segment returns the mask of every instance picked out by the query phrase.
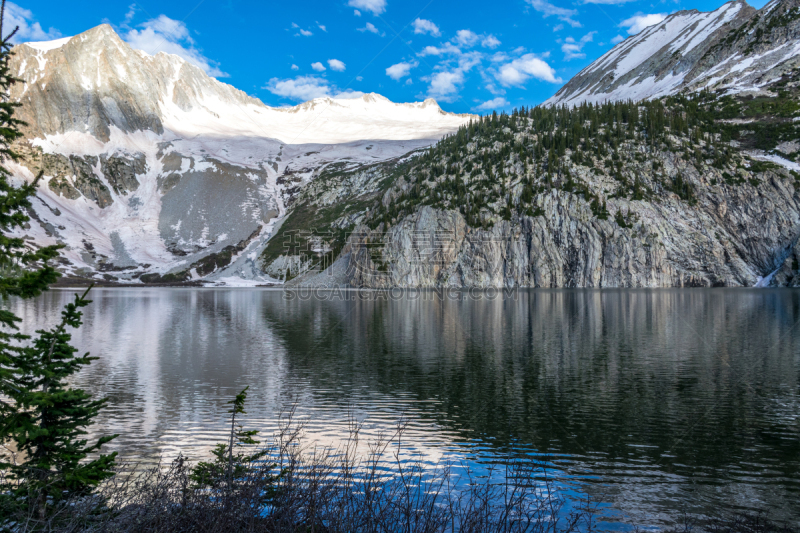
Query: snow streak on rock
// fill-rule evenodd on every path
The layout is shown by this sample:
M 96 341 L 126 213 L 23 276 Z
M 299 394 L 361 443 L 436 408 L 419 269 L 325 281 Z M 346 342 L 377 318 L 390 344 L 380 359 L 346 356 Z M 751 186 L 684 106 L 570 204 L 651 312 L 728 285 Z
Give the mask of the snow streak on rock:
M 741 0 L 734 0 L 712 12 L 682 11 L 673 14 L 658 24 L 646 28 L 638 34 L 623 41 L 579 73 L 544 104 L 551 105 L 574 105 L 627 99 L 638 100 L 660 97 L 681 91 L 707 89 L 735 92 L 757 90 L 800 64 L 800 7 L 798 0 L 774 0 L 758 11 Z

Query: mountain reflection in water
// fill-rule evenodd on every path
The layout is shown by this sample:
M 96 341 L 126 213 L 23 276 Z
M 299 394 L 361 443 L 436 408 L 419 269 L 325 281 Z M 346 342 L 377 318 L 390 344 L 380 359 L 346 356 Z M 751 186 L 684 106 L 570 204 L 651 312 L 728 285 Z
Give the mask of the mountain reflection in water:
M 179 450 L 199 458 L 226 434 L 226 401 L 248 384 L 248 426 L 259 427 L 266 436 L 275 429 L 278 414 L 293 403 L 309 438 L 332 444 L 347 435 L 349 415 L 364 422 L 362 442 L 390 432 L 400 418 L 409 421 L 403 443 L 431 464 L 451 460 L 479 469 L 515 454 L 547 459 L 563 486 L 605 502 L 630 522 L 658 525 L 678 520 L 683 511 L 707 513 L 723 510 L 770 509 L 772 517 L 796 522 L 800 513 L 800 318 L 800 292 L 789 290 L 530 290 L 509 295 L 419 292 L 403 294 L 342 292 L 314 298 L 274 290 L 150 289 L 93 289 L 84 325 L 74 336 L 75 345 L 101 358 L 78 376 L 76 384 L 111 400 L 97 423 L 103 432 L 121 434 L 109 447 L 128 460 L 147 462 L 174 457 Z M 33 302 L 11 301 L 28 332 L 53 322 L 73 291 L 53 291 Z

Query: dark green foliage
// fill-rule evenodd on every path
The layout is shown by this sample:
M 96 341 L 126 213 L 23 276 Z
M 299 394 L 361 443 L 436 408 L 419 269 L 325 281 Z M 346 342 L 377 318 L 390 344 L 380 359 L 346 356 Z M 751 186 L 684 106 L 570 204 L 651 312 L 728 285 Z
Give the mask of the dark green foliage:
M 778 165 L 769 161 L 752 160 L 749 167 L 751 171 L 759 173 L 780 168 Z
M 237 420 L 237 415 L 246 414 L 244 407 L 249 387 L 248 386 L 227 403 L 233 406 L 229 412 L 231 416 L 231 425 L 229 443 L 218 443 L 213 450 L 214 460 L 210 462 L 200 462 L 192 468 L 190 478 L 196 488 L 208 487 L 217 489 L 224 488 L 226 494 L 234 494 L 237 484 L 247 477 L 251 470 L 258 469 L 263 472 L 265 466 L 263 461 L 267 451 L 263 449 L 253 451 L 253 453 L 246 453 L 247 448 L 256 446 L 261 442 L 253 438 L 258 434 L 258 430 L 245 430 Z M 270 477 L 271 482 L 264 487 L 262 503 L 266 503 L 275 496 L 275 485 L 287 471 L 281 471 Z M 266 469 L 275 469 L 277 465 L 273 464 Z
M 572 167 L 589 167 L 596 176 L 610 175 L 620 185 L 610 196 L 644 200 L 653 198 L 648 180 L 639 179 L 643 170 L 686 202 L 696 202 L 696 192 L 683 176 L 668 176 L 662 159 L 666 153 L 683 152 L 683 160 L 705 173 L 708 164 L 722 171 L 734 165 L 734 151 L 726 142 L 739 134 L 735 127 L 717 122 L 720 105 L 728 116 L 739 112 L 740 107 L 732 98 L 720 99 L 705 91 L 692 96 L 677 95 L 659 100 L 636 102 L 611 102 L 598 105 L 584 104 L 574 107 L 538 107 L 485 116 L 466 125 L 411 161 L 403 174 L 406 184 L 388 208 L 376 203 L 366 220 L 370 227 L 394 224 L 423 205 L 460 211 L 471 227 L 486 227 L 494 219 L 510 220 L 515 214 L 528 215 L 537 196 L 555 188 L 583 197 L 597 218 L 608 219 L 605 200 L 582 178 L 570 175 Z
M 47 263 L 57 256 L 59 247 L 53 246 L 32 250 L 27 247 L 22 239 L 9 236 L 7 232 L 23 227 L 29 220 L 24 211 L 30 207 L 29 197 L 34 194 L 40 177 L 32 182 L 21 187 L 14 187 L 8 181 L 10 174 L 5 167 L 0 166 L 0 294 L 4 299 L 11 295 L 29 298 L 38 295 L 57 279 L 56 270 Z M 16 155 L 11 148 L 11 144 L 23 135 L 18 128 L 24 124 L 21 120 L 14 118 L 15 109 L 21 104 L 9 101 L 8 94 L 10 86 L 18 81 L 9 71 L 10 49 L 10 40 L 16 29 L 10 35 L 2 36 L 2 23 L 0 20 L 0 161 L 11 159 L 16 160 Z M 11 329 L 18 320 L 6 311 L 0 311 L 0 324 Z M 0 337 L 0 342 L 4 341 L 4 337 Z
M 181 284 L 191 279 L 191 275 L 188 269 L 178 272 L 161 275 L 157 273 L 150 273 L 140 276 L 140 280 L 145 283 L 152 284 Z
M 671 180 L 665 183 L 665 188 L 676 194 L 681 199 L 692 205 L 696 204 L 696 199 L 693 186 L 689 182 L 684 179 L 682 175 L 679 174 Z
M 628 226 L 621 209 L 618 209 L 616 214 L 615 217 L 615 222 L 622 228 L 627 228 Z
M 105 404 L 105 400 L 93 400 L 82 390 L 68 387 L 69 378 L 92 360 L 87 354 L 76 358 L 67 329 L 81 325 L 81 308 L 89 303 L 85 294 L 75 296 L 74 302 L 66 306 L 60 323 L 52 329 L 38 331 L 35 340 L 19 332 L 18 325 L 21 320 L 8 310 L 0 310 L 0 443 L 3 447 L 0 457 L 0 531 L 10 528 L 7 516 L 22 516 L 41 521 L 53 513 L 63 499 L 87 494 L 104 479 L 110 476 L 115 454 L 98 456 L 89 462 L 85 459 L 114 437 L 103 437 L 91 445 L 84 439 L 85 429 Z M 58 246 L 31 249 L 22 239 L 8 235 L 15 229 L 24 227 L 29 219 L 24 212 L 30 208 L 30 197 L 35 194 L 39 179 L 16 188 L 9 183 L 10 172 L 0 165 L 0 294 L 4 300 L 10 297 L 32 298 L 40 294 L 59 277 L 50 262 L 58 256 Z M 10 145 L 22 135 L 18 128 L 24 124 L 13 116 L 18 104 L 8 101 L 9 87 L 17 81 L 9 71 L 10 39 L 16 31 L 3 37 L 2 23 L 3 3 L 0 9 L 0 90 L 0 160 L 17 159 Z
M 608 220 L 609 214 L 607 210 L 605 201 L 604 201 L 596 197 L 591 201 L 590 206 L 594 215 L 599 219 L 604 220 Z
M 325 269 L 336 259 L 345 245 L 348 233 L 347 229 L 333 225 L 341 217 L 357 214 L 369 208 L 382 193 L 358 191 L 358 195 L 347 200 L 326 205 L 316 205 L 312 198 L 302 198 L 296 201 L 291 211 L 281 224 L 279 234 L 270 240 L 261 255 L 262 264 L 267 266 L 281 256 L 290 255 L 299 255 L 303 261 L 311 264 L 313 268 Z M 409 163 L 394 164 L 390 161 L 361 167 L 347 171 L 345 163 L 335 163 L 326 167 L 315 180 L 315 184 L 327 184 L 339 180 L 350 172 L 380 172 L 386 175 L 380 182 L 384 188 L 404 174 Z M 312 250 L 314 240 L 324 242 L 331 250 L 325 253 L 319 253 Z M 288 271 L 285 274 L 287 281 L 301 273 Z M 375 226 L 382 222 L 378 220 Z
M 93 400 L 84 390 L 69 388 L 68 378 L 95 359 L 87 354 L 76 358 L 76 349 L 69 344 L 71 335 L 66 331 L 67 327 L 76 328 L 81 325 L 81 308 L 91 303 L 86 298 L 88 290 L 81 295 L 76 295 L 73 303 L 68 304 L 62 314 L 62 321 L 51 330 L 37 330 L 38 336 L 31 345 L 21 348 L 5 367 L 11 371 L 4 382 L 2 392 L 12 401 L 4 410 L 3 439 L 14 443 L 17 453 L 0 461 L 6 476 L 0 485 L 1 498 L 13 497 L 14 502 L 4 500 L 5 505 L 17 504 L 44 515 L 63 498 L 76 494 L 85 494 L 105 479 L 111 476 L 115 453 L 84 461 L 91 454 L 97 453 L 102 445 L 112 440 L 114 436 L 103 437 L 91 445 L 82 436 L 107 400 Z

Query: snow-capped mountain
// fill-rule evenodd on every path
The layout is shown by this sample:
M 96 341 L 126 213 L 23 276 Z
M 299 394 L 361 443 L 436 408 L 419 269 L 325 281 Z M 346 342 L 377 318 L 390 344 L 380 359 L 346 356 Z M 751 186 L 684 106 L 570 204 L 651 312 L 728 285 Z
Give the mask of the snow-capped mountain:
M 332 162 L 346 162 L 351 166 L 395 158 L 432 143 L 469 120 L 470 116 L 444 113 L 433 100 L 400 105 L 374 93 L 347 99 L 319 98 L 291 108 L 272 108 L 227 84 L 221 83 L 177 56 L 160 53 L 153 56 L 131 48 L 106 24 L 73 37 L 19 45 L 13 49 L 12 72 L 23 81 L 12 87 L 11 97 L 23 104 L 18 115 L 27 122 L 25 142 L 16 147 L 23 159 L 9 165 L 20 179 L 31 180 L 41 170 L 44 174 L 25 235 L 34 245 L 65 243 L 63 268 L 68 274 L 126 281 L 189 270 L 195 279 L 265 279 L 257 263 L 258 252 L 283 218 L 291 194 Z
M 800 65 L 800 0 L 773 0 L 757 11 L 742 0 L 734 0 L 712 12 L 682 11 L 674 13 L 658 24 L 649 27 L 620 43 L 580 72 L 547 101 L 546 105 L 576 105 L 583 102 L 594 103 L 613 100 L 638 100 L 703 89 L 731 92 L 757 90 Z

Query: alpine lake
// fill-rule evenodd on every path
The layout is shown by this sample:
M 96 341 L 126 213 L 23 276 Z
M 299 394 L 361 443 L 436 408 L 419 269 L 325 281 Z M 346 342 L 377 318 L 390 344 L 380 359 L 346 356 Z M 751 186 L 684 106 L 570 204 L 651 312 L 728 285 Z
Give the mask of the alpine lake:
M 589 498 L 600 503 L 601 526 L 609 529 L 662 528 L 680 523 L 684 512 L 703 517 L 743 511 L 767 511 L 772 520 L 798 525 L 800 513 L 800 291 L 788 289 L 589 290 L 448 291 L 286 291 L 270 289 L 92 288 L 82 327 L 73 332 L 73 344 L 99 358 L 75 377 L 74 384 L 109 400 L 91 434 L 120 434 L 104 449 L 121 453 L 118 460 L 145 465 L 173 459 L 180 451 L 194 459 L 207 458 L 213 445 L 225 439 L 230 426 L 227 401 L 249 385 L 244 425 L 267 438 L 277 430 L 280 417 L 292 409 L 307 441 L 334 447 L 346 439 L 353 420 L 362 423 L 361 442 L 391 435 L 399 423 L 405 423 L 403 460 L 416 460 L 431 468 L 447 464 L 481 474 L 516 457 L 539 461 L 567 501 Z M 34 301 L 5 303 L 22 318 L 26 333 L 53 324 L 76 290 L 52 290 Z

